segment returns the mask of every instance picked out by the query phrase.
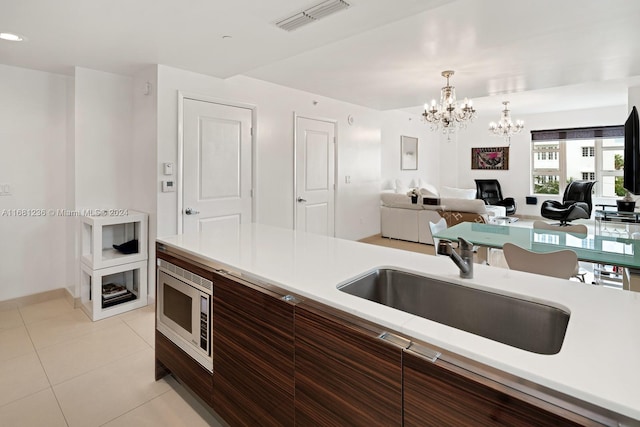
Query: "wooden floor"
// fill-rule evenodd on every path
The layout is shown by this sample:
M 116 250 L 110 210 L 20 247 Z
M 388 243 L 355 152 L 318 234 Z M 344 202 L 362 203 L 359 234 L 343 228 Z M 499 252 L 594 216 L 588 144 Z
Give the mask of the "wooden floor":
M 410 251 L 422 253 L 431 255 L 435 255 L 435 250 L 433 245 L 424 244 L 411 242 L 383 237 L 379 234 L 359 240 L 359 241 L 365 243 L 388 247 Z

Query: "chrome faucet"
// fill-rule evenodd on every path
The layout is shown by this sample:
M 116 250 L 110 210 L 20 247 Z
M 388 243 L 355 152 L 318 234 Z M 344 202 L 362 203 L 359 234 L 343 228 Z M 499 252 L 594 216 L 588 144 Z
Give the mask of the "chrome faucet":
M 445 239 L 441 239 L 438 244 L 437 251 L 438 255 L 445 255 L 450 257 L 458 267 L 460 270 L 460 278 L 473 278 L 473 262 L 474 246 L 466 240 L 460 237 L 458 237 L 460 252 L 459 256 L 452 246 L 452 242 Z

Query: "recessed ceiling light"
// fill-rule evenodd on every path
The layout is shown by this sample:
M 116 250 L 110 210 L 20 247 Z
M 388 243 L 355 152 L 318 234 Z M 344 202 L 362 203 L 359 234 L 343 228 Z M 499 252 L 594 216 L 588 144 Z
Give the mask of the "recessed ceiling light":
M 17 34 L 5 32 L 0 32 L 0 39 L 8 41 L 14 41 L 19 42 L 25 40 L 25 37 L 22 36 Z

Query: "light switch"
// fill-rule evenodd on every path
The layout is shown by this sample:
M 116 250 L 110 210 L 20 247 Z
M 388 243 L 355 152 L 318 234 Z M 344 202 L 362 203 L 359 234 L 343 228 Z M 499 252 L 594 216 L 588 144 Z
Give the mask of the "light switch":
M 0 183 L 0 196 L 7 196 L 11 195 L 11 188 L 10 184 L 4 183 Z
M 167 163 L 163 163 L 163 171 L 164 175 L 173 175 L 174 166 L 173 163 L 169 162 L 165 162 Z

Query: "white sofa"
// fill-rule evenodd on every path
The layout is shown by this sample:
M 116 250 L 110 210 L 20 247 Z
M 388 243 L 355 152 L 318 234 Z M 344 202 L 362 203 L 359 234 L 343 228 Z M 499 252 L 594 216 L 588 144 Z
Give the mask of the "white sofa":
M 429 222 L 435 223 L 444 217 L 449 227 L 464 221 L 487 223 L 490 216 L 505 216 L 505 212 L 503 207 L 486 206 L 482 200 L 471 198 L 440 198 L 440 205 L 426 205 L 422 203 L 422 196 L 417 204 L 412 204 L 409 195 L 392 191 L 382 191 L 381 196 L 381 235 L 385 237 L 434 245 L 430 230 Z

